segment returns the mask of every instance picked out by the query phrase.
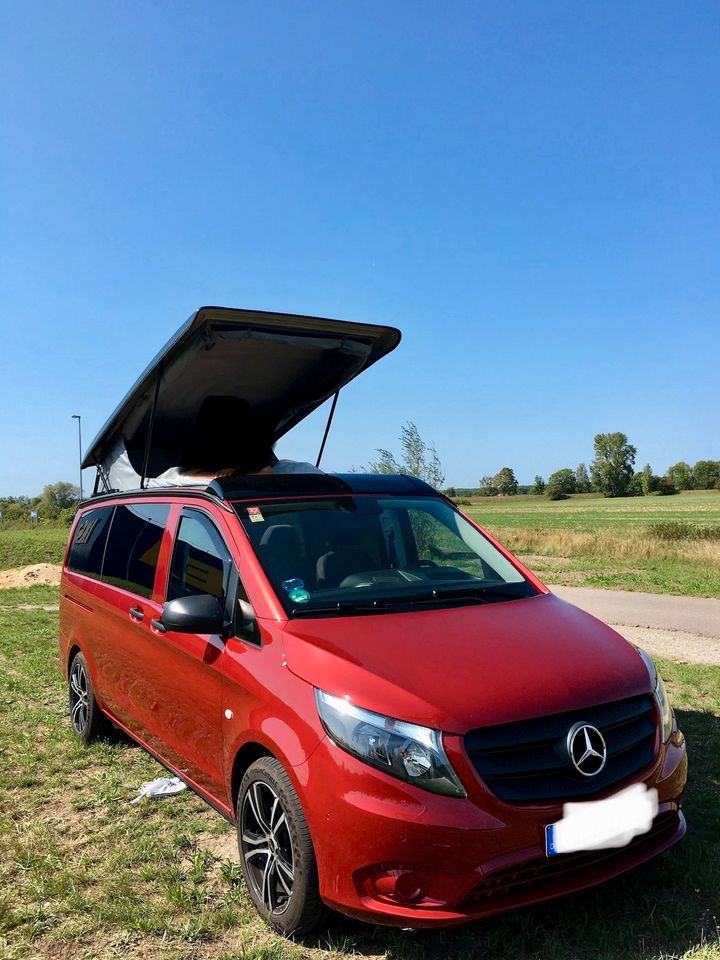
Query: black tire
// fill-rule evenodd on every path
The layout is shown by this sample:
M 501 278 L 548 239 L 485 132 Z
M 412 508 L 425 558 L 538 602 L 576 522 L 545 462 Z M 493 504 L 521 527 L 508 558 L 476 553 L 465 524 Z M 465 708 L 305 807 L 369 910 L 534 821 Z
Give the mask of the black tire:
M 84 742 L 88 743 L 100 737 L 107 732 L 107 720 L 98 707 L 86 661 L 82 652 L 77 652 L 70 664 L 68 676 L 68 690 L 71 727 L 76 736 Z
M 272 757 L 262 757 L 250 766 L 242 779 L 237 799 L 237 833 L 241 865 L 249 894 L 260 915 L 276 930 L 283 935 L 306 934 L 318 926 L 324 917 L 325 908 L 319 892 L 316 860 L 308 826 L 296 792 L 281 763 Z

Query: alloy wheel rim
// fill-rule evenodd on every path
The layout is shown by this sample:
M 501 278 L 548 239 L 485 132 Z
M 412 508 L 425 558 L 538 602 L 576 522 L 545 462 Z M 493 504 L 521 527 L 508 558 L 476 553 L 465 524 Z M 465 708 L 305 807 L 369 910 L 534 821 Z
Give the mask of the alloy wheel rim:
M 254 781 L 246 792 L 243 802 L 241 816 L 241 849 L 248 877 L 255 893 L 269 913 L 277 915 L 283 913 L 289 905 L 294 885 L 294 862 L 291 837 L 285 811 L 277 794 L 269 785 L 261 781 Z
M 89 686 L 87 672 L 82 662 L 76 661 L 73 665 L 70 677 L 70 710 L 72 727 L 76 733 L 83 734 L 87 726 L 89 714 Z

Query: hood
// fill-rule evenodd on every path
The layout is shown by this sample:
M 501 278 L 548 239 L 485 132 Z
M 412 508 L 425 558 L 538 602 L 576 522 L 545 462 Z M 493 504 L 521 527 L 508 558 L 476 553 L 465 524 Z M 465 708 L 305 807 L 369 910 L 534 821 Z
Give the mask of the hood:
M 473 728 L 536 717 L 590 706 L 648 692 L 653 687 L 646 666 L 634 647 L 604 623 L 549 593 L 534 597 L 492 604 L 407 613 L 289 621 L 284 633 L 285 658 L 289 669 L 304 680 L 338 697 L 349 697 L 354 704 L 387 716 L 462 735 Z
M 273 443 L 346 384 L 397 346 L 401 334 L 395 328 L 320 318 L 217 307 L 202 307 L 183 325 L 147 367 L 92 442 L 83 461 L 83 467 L 98 465 L 107 477 L 113 463 L 123 456 L 129 460 L 128 471 L 153 477 L 179 462 L 206 404 L 217 401 L 218 419 L 222 418 L 222 403 L 229 412 L 241 404 L 249 423 L 261 424 Z M 228 413 L 226 437 L 232 437 L 233 419 Z

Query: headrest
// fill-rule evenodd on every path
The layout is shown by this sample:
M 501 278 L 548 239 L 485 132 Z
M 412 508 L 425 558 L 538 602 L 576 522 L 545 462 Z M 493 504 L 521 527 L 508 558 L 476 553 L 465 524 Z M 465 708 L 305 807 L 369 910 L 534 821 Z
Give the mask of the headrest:
M 301 547 L 300 540 L 296 531 L 292 525 L 288 524 L 277 524 L 270 527 L 264 532 L 260 542 L 260 547 L 276 553 L 281 553 L 296 554 L 300 553 Z

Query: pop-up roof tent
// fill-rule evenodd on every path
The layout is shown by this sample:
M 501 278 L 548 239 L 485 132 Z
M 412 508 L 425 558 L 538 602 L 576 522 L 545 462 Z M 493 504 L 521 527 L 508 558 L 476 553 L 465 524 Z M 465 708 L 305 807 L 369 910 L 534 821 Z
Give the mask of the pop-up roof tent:
M 96 491 L 133 489 L 147 485 L 147 480 L 178 464 L 197 426 L 199 413 L 209 398 L 236 398 L 244 404 L 249 419 L 263 424 L 269 440 L 276 441 L 354 378 L 397 346 L 401 334 L 395 328 L 310 317 L 217 307 L 202 307 L 181 327 L 141 375 L 88 448 L 82 467 L 98 466 Z M 239 425 L 234 435 L 232 421 L 222 424 L 230 444 L 238 442 Z

